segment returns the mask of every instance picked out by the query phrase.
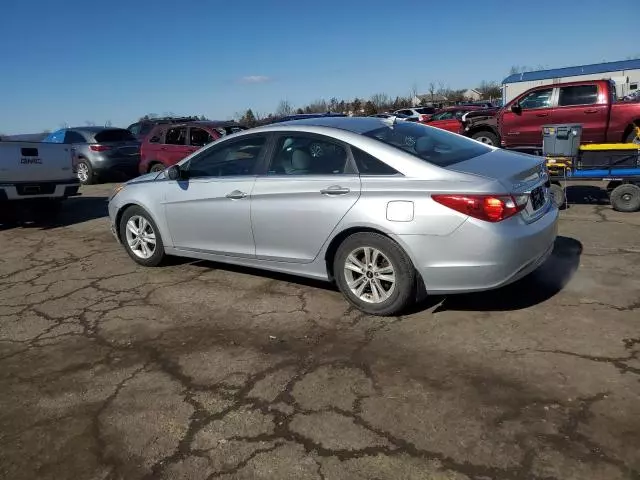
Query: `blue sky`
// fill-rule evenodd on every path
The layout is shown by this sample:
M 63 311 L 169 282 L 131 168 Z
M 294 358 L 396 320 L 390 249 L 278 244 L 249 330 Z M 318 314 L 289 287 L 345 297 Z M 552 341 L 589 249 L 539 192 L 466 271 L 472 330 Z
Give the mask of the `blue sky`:
M 0 16 L 0 133 L 29 133 L 58 128 L 61 124 L 80 125 L 88 121 L 125 126 L 147 113 L 203 114 L 213 119 L 226 119 L 250 107 L 259 114 L 274 111 L 282 98 L 297 106 L 321 98 L 366 98 L 377 92 L 406 96 L 414 84 L 423 92 L 432 80 L 456 88 L 473 87 L 483 80 L 503 80 L 512 65 L 556 67 L 618 60 L 640 54 L 640 47 L 631 40 L 638 34 L 637 15 L 615 15 L 615 10 L 599 2 L 516 1 L 352 0 L 314 2 L 298 0 L 247 0 L 231 2 L 156 0 L 150 1 L 6 0 Z

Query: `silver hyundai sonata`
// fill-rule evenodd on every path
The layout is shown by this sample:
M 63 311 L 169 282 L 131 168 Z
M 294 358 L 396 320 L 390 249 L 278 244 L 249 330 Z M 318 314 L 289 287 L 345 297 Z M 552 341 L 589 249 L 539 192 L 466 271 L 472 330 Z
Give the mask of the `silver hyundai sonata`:
M 348 301 L 367 314 L 397 315 L 416 298 L 416 289 L 424 287 L 429 294 L 458 293 L 493 289 L 513 282 L 536 269 L 550 254 L 556 237 L 558 213 L 547 191 L 548 177 L 541 158 L 497 149 L 453 133 L 416 123 L 374 118 L 325 117 L 293 121 L 244 131 L 219 139 L 164 171 L 144 175 L 117 187 L 108 201 L 113 234 L 135 262 L 149 267 L 159 265 L 166 255 L 184 256 L 270 270 L 335 282 Z

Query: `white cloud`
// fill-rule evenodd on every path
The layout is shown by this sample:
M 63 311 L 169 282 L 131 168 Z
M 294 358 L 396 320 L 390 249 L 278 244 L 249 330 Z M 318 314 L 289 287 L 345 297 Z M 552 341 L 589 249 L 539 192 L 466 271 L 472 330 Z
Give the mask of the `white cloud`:
M 245 76 L 240 79 L 241 83 L 256 84 L 261 83 L 265 83 L 271 80 L 271 78 L 267 76 L 261 75 L 251 75 L 249 76 Z

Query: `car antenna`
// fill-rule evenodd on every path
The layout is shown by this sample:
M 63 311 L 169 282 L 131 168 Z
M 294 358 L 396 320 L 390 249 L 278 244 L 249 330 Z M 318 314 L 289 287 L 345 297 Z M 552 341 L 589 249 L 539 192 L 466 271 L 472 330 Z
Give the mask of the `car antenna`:
M 397 115 L 390 115 L 389 117 L 382 119 L 383 122 L 391 126 L 392 127 L 396 125 L 397 121 Z

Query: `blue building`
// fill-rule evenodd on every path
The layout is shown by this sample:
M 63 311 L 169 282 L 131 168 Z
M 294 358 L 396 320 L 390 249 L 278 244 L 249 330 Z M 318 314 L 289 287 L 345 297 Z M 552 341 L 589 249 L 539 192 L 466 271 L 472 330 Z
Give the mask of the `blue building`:
M 622 97 L 638 90 L 640 82 L 640 59 L 629 60 L 603 63 L 538 71 L 525 72 L 511 75 L 504 79 L 502 83 L 503 99 L 505 103 L 532 87 L 575 81 L 610 79 L 615 81 L 617 97 Z

